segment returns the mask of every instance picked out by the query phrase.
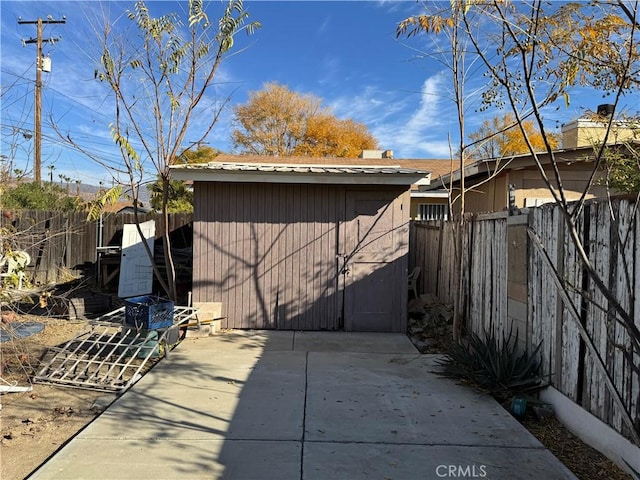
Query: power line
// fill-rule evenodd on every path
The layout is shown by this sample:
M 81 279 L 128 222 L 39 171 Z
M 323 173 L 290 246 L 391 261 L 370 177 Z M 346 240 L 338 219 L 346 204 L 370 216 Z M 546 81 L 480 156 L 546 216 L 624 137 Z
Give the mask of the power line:
M 36 44 L 36 71 L 35 94 L 35 110 L 34 129 L 35 133 L 34 150 L 34 176 L 36 184 L 41 184 L 41 93 L 42 83 L 41 74 L 43 70 L 43 60 L 42 43 L 54 43 L 60 41 L 62 37 L 53 37 L 46 39 L 42 38 L 44 24 L 65 24 L 67 18 L 63 16 L 62 20 L 54 20 L 52 16 L 48 16 L 44 21 L 40 16 L 37 20 L 23 20 L 19 16 L 17 24 L 35 24 L 37 27 L 37 34 L 36 38 L 31 38 L 27 40 L 23 40 L 23 46 L 27 44 Z

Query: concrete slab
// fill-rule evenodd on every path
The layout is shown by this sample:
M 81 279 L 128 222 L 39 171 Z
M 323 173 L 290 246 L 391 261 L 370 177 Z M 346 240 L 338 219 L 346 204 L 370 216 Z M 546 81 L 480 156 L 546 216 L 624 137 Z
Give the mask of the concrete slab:
M 435 356 L 418 355 L 406 337 L 383 334 L 360 334 L 289 332 L 224 332 L 219 335 L 197 339 L 187 339 L 33 475 L 35 479 L 171 478 L 262 479 L 393 478 L 397 479 L 436 478 L 439 465 L 486 466 L 487 478 L 575 478 L 497 403 L 434 373 L 438 368 Z
M 297 351 L 314 352 L 350 352 L 373 353 L 416 353 L 418 352 L 406 335 L 400 334 L 374 333 L 332 332 L 295 332 L 294 343 L 293 349 Z
M 299 440 L 302 434 L 305 390 L 305 352 L 264 352 L 261 356 L 225 351 L 205 356 L 199 350 L 187 354 L 182 350 L 163 361 L 109 408 L 101 418 L 78 435 L 82 438 L 166 439 L 204 439 L 209 438 Z
M 161 440 L 103 440 L 98 443 L 89 440 L 75 439 L 70 444 L 36 472 L 31 478 L 52 480 L 103 479 L 224 479 L 232 480 L 249 479 L 279 480 L 300 480 L 301 442 L 217 440 Z
M 187 339 L 180 344 L 179 348 L 192 350 L 205 350 L 209 352 L 216 352 L 224 350 L 231 350 L 235 351 L 239 349 L 245 352 L 254 351 L 260 353 L 264 351 L 292 351 L 294 331 L 229 330 L 223 330 L 211 337 Z
M 365 443 L 361 444 L 347 443 L 325 443 L 305 442 L 303 468 L 303 480 L 347 479 L 351 480 L 368 479 L 399 479 L 484 478 L 495 480 L 504 480 L 575 479 L 576 477 L 547 450 L 526 448 L 505 448 L 449 446 L 395 445 Z
M 311 441 L 348 442 L 379 442 L 392 444 L 413 443 L 428 445 L 480 445 L 540 447 L 540 443 L 518 422 L 489 396 L 481 396 L 469 389 L 429 372 L 434 360 L 420 356 L 341 353 L 309 353 L 306 431 L 305 439 Z

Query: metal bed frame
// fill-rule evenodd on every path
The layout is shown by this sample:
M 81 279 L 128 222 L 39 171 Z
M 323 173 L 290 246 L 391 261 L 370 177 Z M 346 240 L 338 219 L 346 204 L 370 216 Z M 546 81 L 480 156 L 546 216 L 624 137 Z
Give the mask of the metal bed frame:
M 185 327 L 192 319 L 198 321 L 197 314 L 198 310 L 192 307 L 176 306 L 174 310 L 174 324 L 166 328 L 154 330 L 139 329 L 125 322 L 125 307 L 120 308 L 89 322 L 89 327 L 62 346 L 50 347 L 45 354 L 42 367 L 32 379 L 34 383 L 48 384 L 109 392 L 122 392 L 129 388 L 142 377 L 150 362 L 169 354 L 170 350 L 179 340 L 180 327 Z

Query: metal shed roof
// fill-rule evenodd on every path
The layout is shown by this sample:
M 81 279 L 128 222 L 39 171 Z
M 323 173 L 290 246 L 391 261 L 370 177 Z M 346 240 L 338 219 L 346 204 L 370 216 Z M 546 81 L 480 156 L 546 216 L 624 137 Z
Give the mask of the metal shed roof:
M 430 174 L 429 172 L 412 168 L 404 168 L 397 163 L 391 164 L 370 165 L 356 164 L 355 161 L 360 159 L 345 159 L 344 164 L 322 163 L 300 164 L 302 163 L 212 162 L 204 164 L 191 164 L 172 166 L 173 178 L 183 180 L 226 182 L 292 183 L 364 184 L 380 184 L 409 185 Z M 353 164 L 347 162 L 353 160 Z

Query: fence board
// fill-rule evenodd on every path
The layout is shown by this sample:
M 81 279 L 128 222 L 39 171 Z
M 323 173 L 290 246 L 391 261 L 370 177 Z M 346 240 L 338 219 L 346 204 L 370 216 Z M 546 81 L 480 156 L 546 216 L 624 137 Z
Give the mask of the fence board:
M 592 279 L 585 280 L 585 271 L 559 206 L 550 205 L 529 210 L 527 227 L 538 237 L 568 291 L 568 298 L 574 309 L 565 304 L 555 285 L 554 276 L 537 248 L 528 248 L 527 275 L 527 334 L 530 349 L 542 341 L 543 374 L 553 374 L 552 384 L 571 399 L 630 439 L 630 432 L 606 385 L 605 378 L 598 370 L 579 336 L 577 321 L 582 322 L 590 333 L 634 422 L 640 426 L 640 375 L 632 369 L 634 365 L 640 365 L 640 352 L 634 351 L 631 358 L 625 357 L 624 351 L 633 348 L 628 333 L 614 316 L 611 306 Z M 424 285 L 435 285 L 439 296 L 443 298 L 443 286 L 458 274 L 462 276 L 456 290 L 460 284 L 467 328 L 478 333 L 484 328 L 492 328 L 497 335 L 509 328 L 507 320 L 507 288 L 509 284 L 509 265 L 507 257 L 506 242 L 509 227 L 504 215 L 499 213 L 491 216 L 467 216 L 462 239 L 462 262 L 452 261 L 448 253 L 454 243 L 453 222 L 433 223 L 430 230 L 422 226 L 413 230 L 412 261 L 422 266 L 438 264 L 437 269 L 425 267 Z M 640 326 L 640 299 L 638 283 L 640 279 L 640 223 L 633 200 L 617 199 L 613 203 L 593 201 L 588 203 L 575 227 L 585 235 L 588 256 L 595 270 L 636 323 Z M 586 302 L 580 291 L 586 288 Z
M 438 293 L 438 297 L 447 303 L 453 303 L 456 292 L 460 289 L 459 278 L 459 268 L 460 270 L 459 260 L 456 255 L 457 243 L 456 245 L 455 226 L 452 222 L 444 223 L 443 233 L 439 240 L 443 246 L 440 252 L 439 266 Z M 467 250 L 463 249 L 463 252 Z
M 560 391 L 575 402 L 580 402 L 580 394 L 578 390 L 580 357 L 580 337 L 578 327 L 576 323 L 579 319 L 575 317 L 568 307 L 562 302 L 561 314 L 559 320 L 562 326 L 562 341 L 563 347 L 561 353 L 561 375 L 556 378 L 556 385 Z M 564 254 L 563 267 L 565 282 L 568 288 L 570 300 L 579 312 L 582 297 L 578 291 L 582 284 L 583 269 L 577 255 L 577 250 L 570 237 L 567 225 L 562 221 L 563 237 L 563 250 Z M 578 227 L 580 232 L 584 226 L 580 216 Z
M 634 249 L 631 259 L 631 263 L 635 265 L 633 269 L 633 281 L 631 287 L 631 291 L 635 294 L 634 303 L 631 312 L 636 327 L 640 328 L 640 295 L 637 293 L 639 288 L 640 282 L 640 222 L 638 219 L 638 211 L 633 208 L 629 208 L 632 214 L 635 222 L 635 237 L 630 238 Z M 630 402 L 632 414 L 636 421 L 636 425 L 640 428 L 640 375 L 632 375 L 631 381 Z M 634 366 L 640 365 L 640 352 L 636 352 L 632 357 Z
M 27 274 L 35 284 L 47 284 L 70 280 L 71 276 L 82 276 L 89 281 L 97 282 L 99 273 L 96 269 L 99 225 L 99 221 L 88 221 L 85 212 L 29 211 L 19 211 L 11 218 L 1 217 L 0 226 L 14 232 L 4 239 L 10 243 L 10 248 L 28 251 L 32 260 L 27 269 Z M 120 245 L 122 227 L 123 223 L 135 223 L 134 214 L 109 214 L 102 217 L 102 245 Z M 172 214 L 169 218 L 169 225 L 172 232 L 192 222 L 192 214 Z M 141 221 L 153 218 L 160 226 L 163 222 L 160 215 L 140 214 Z M 156 236 L 160 237 L 162 230 L 158 227 Z
M 635 237 L 634 225 L 632 221 L 635 207 L 627 202 L 616 202 L 615 207 L 618 211 L 614 217 L 617 221 L 612 231 L 612 242 L 617 244 L 617 255 L 612 250 L 612 257 L 615 262 L 615 276 L 610 283 L 616 287 L 616 295 L 625 311 L 631 311 L 633 299 L 635 294 L 633 289 L 634 271 L 634 257 L 637 247 L 637 241 Z M 627 409 L 632 410 L 632 366 L 625 356 L 621 346 L 630 344 L 631 340 L 625 328 L 618 322 L 612 321 L 611 337 L 614 341 L 610 366 L 614 374 L 614 381 L 626 402 Z M 615 428 L 620 431 L 623 427 L 622 416 L 612 402 L 610 408 L 613 414 L 612 421 Z
M 608 211 L 606 215 L 603 209 L 598 208 L 598 204 L 592 204 L 587 213 L 590 217 L 589 256 L 595 270 L 601 278 L 605 279 L 609 278 L 608 256 L 602 253 L 610 251 Z M 607 351 L 607 315 L 599 306 L 606 305 L 604 295 L 596 286 L 594 282 L 590 279 L 586 296 L 591 300 L 587 306 L 586 325 L 602 358 L 606 363 Z M 601 372 L 594 366 L 594 360 L 591 355 L 587 354 L 585 367 L 583 404 L 589 411 L 602 420 L 606 421 L 605 403 L 607 394 L 603 380 Z
M 531 249 L 531 258 L 529 264 L 529 283 L 528 308 L 529 330 L 528 335 L 531 340 L 533 346 L 539 345 L 544 339 L 544 316 L 542 311 L 543 305 L 542 284 L 545 277 L 544 264 L 541 257 L 541 253 L 536 249 Z M 542 243 L 546 248 L 545 237 L 545 232 L 543 226 L 543 211 L 541 208 L 532 210 L 530 216 L 530 228 L 539 235 Z M 544 374 L 549 372 L 542 372 Z

